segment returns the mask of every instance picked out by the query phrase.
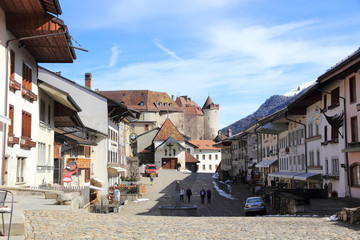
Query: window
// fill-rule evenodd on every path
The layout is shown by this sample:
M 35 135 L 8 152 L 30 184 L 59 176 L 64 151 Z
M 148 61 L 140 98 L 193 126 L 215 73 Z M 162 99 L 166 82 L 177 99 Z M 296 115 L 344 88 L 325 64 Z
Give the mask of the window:
M 177 155 L 176 154 L 176 150 L 174 148 L 173 150 L 173 156 Z
M 317 150 L 317 162 L 316 166 L 320 166 L 320 152 L 321 151 Z
M 29 90 L 31 91 L 32 89 L 32 70 L 27 64 L 23 63 L 23 70 L 22 75 L 23 79 L 22 82 L 23 87 L 24 87 Z
M 349 85 L 350 99 L 350 103 L 352 103 L 356 102 L 356 81 L 355 76 L 354 76 L 350 78 L 349 81 Z
M 51 158 L 51 151 L 52 153 L 51 149 L 51 145 L 48 145 L 48 160 L 47 158 L 48 162 L 48 165 L 51 165 L 51 161 L 52 163 Z
M 202 157 L 203 160 L 205 160 L 205 154 L 203 154 Z
M 353 116 L 355 117 L 351 117 L 351 141 L 354 142 L 358 142 L 358 129 L 357 120 L 357 116 Z
M 213 159 L 212 158 L 212 155 L 210 153 L 209 155 L 209 160 Z
M 219 168 L 218 167 L 217 163 L 215 166 L 215 169 Z
M 325 112 L 327 108 L 327 94 L 324 94 L 323 97 L 323 108 Z
M 48 123 L 50 126 L 51 122 L 51 106 L 52 105 L 48 104 L 48 108 L 47 117 Z
M 326 142 L 328 140 L 327 135 L 327 126 L 324 126 L 324 141 Z
M 9 106 L 9 117 L 11 121 L 11 125 L 9 125 L 9 133 L 13 134 L 14 118 L 14 106 L 10 105 Z
M 314 166 L 314 153 L 315 152 L 311 151 L 309 153 L 309 157 L 310 163 L 309 161 L 309 166 Z
M 332 175 L 337 176 L 339 175 L 339 159 L 337 158 L 333 158 L 332 161 Z
M 340 97 L 339 93 L 340 89 L 339 91 L 339 87 L 336 88 L 331 91 L 331 106 L 338 106 L 339 104 L 339 95 Z
M 331 139 L 334 140 L 338 140 L 338 129 L 337 129 L 333 127 L 331 127 Z
M 218 160 L 218 156 L 219 155 L 215 154 L 215 160 Z
M 301 163 L 302 167 L 302 170 L 305 170 L 306 167 L 305 164 L 306 166 L 305 161 L 305 154 L 303 154 L 301 155 L 301 159 L 302 165 Z
M 169 103 L 169 107 L 172 108 L 172 103 Z
M 139 104 L 140 106 L 144 106 L 144 102 L 142 100 Z
M 167 149 L 165 149 L 165 156 L 167 156 Z
M 329 159 L 325 158 L 325 174 L 328 175 L 329 173 L 329 165 L 328 160 Z
M 46 112 L 45 114 L 46 104 L 44 100 L 40 100 L 40 120 L 41 122 L 45 122 L 45 121 Z
M 24 182 L 24 170 L 25 162 L 25 158 L 17 158 L 17 166 L 16 181 L 17 183 Z
M 22 113 L 22 136 L 25 137 L 31 138 L 31 114 L 24 111 Z
M 205 165 L 203 163 L 202 168 L 204 171 L 205 169 Z
M 15 53 L 12 49 L 10 52 L 10 78 L 14 80 L 15 80 Z
M 38 145 L 38 165 L 45 165 L 46 159 L 45 161 L 46 153 L 46 144 L 44 143 L 39 142 Z
M 199 155 L 197 153 L 196 158 L 197 159 L 199 159 Z
M 158 104 L 158 107 L 161 107 L 162 105 L 162 103 L 160 101 Z
M 167 103 L 164 103 L 164 107 L 167 107 Z
M 145 124 L 145 131 L 148 131 L 149 129 L 149 124 Z
M 360 186 L 360 166 L 359 164 L 355 164 L 350 167 L 350 172 L 351 186 Z
M 209 165 L 209 170 L 212 170 L 212 165 Z

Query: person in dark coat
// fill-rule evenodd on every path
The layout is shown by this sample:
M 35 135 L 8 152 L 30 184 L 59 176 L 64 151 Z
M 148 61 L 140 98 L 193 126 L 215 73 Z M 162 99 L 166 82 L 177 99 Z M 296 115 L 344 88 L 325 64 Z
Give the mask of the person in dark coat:
M 189 186 L 186 191 L 187 199 L 188 197 L 188 201 L 189 203 L 191 198 L 192 192 L 190 188 Z
M 206 195 L 206 193 L 204 189 L 203 189 L 200 191 L 201 203 L 204 204 L 204 200 Z
M 211 203 L 211 194 L 212 194 L 210 189 L 208 189 L 206 193 L 207 199 L 207 203 Z

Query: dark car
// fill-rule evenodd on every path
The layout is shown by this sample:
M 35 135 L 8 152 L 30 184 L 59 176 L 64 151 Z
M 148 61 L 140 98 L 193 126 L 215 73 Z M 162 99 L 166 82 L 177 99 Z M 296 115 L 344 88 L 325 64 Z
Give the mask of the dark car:
M 259 213 L 266 214 L 266 209 L 265 204 L 261 197 L 251 197 L 247 198 L 244 209 L 245 213 L 246 216 L 250 214 L 251 213 Z

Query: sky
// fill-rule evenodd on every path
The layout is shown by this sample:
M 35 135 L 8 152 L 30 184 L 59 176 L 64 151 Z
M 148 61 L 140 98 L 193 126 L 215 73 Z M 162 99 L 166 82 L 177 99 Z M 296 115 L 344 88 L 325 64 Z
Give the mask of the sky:
M 201 108 L 209 95 L 215 103 L 220 105 L 219 116 L 219 130 L 252 113 L 269 97 L 276 94 L 285 94 L 301 85 L 315 80 L 328 69 L 355 51 L 360 47 L 360 0 L 231 0 L 87 0 L 59 0 L 63 13 L 60 17 L 68 27 L 74 45 L 88 50 L 88 52 L 76 50 L 77 58 L 72 64 L 39 64 L 55 72 L 61 71 L 63 76 L 84 86 L 84 76 L 86 72 L 92 73 L 92 89 L 107 90 L 148 90 L 166 92 L 170 96 L 190 96 Z

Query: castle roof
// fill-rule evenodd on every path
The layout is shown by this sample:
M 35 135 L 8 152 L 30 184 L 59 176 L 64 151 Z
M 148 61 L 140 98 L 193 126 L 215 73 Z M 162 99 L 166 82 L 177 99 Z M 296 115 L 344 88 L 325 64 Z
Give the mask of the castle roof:
M 177 141 L 185 141 L 185 139 L 175 126 L 170 119 L 166 119 L 166 120 L 163 124 L 160 130 L 157 134 L 154 139 L 154 141 L 165 141 L 171 137 Z
M 131 108 L 140 111 L 147 111 L 158 112 L 162 111 L 171 112 L 178 112 L 182 110 L 173 99 L 170 98 L 167 93 L 163 92 L 158 92 L 147 90 L 120 90 L 118 91 L 99 91 L 99 93 L 116 101 L 122 103 Z
M 197 103 L 191 100 L 191 98 L 189 98 L 186 96 L 179 96 L 181 97 L 177 97 L 176 102 L 178 105 L 178 106 L 182 107 L 185 113 L 185 114 L 190 115 L 196 115 L 203 116 L 204 114 L 201 109 L 197 104 Z
M 202 109 L 209 109 L 211 104 L 214 104 L 210 96 L 209 95 L 205 103 L 206 104 L 204 104 Z
M 188 142 L 192 143 L 191 144 L 195 145 L 198 149 L 203 150 L 219 150 L 219 148 L 214 147 L 215 141 L 211 140 L 192 140 Z

